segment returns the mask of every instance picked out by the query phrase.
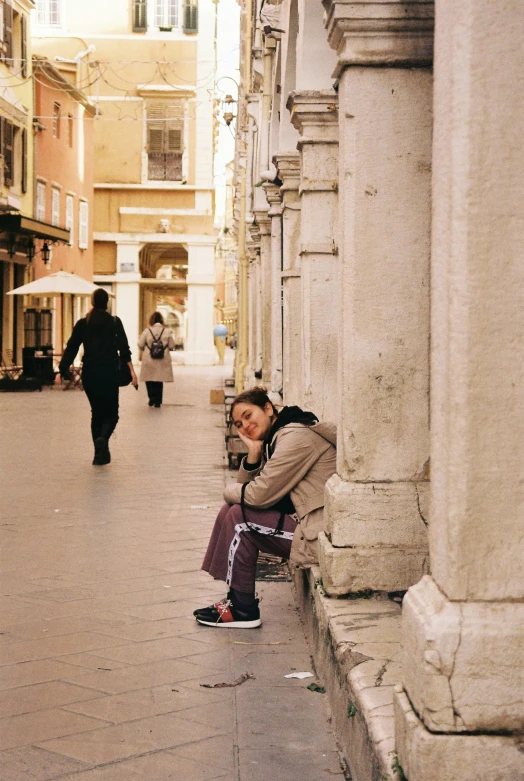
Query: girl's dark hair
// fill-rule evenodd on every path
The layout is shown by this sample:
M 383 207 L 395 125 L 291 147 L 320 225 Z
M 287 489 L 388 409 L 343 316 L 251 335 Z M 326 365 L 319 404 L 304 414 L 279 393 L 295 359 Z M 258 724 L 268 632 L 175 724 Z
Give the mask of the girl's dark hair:
M 233 411 L 236 405 L 240 403 L 252 404 L 257 406 L 263 410 L 268 403 L 272 406 L 274 415 L 278 415 L 277 411 L 267 394 L 266 388 L 261 387 L 255 387 L 243 392 L 236 396 L 231 405 L 230 416 L 232 420 Z
M 164 325 L 164 321 L 163 317 L 161 313 L 157 311 L 156 311 L 150 316 L 149 321 L 149 323 L 151 326 L 156 324 L 160 324 Z
M 108 304 L 109 296 L 107 292 L 104 288 L 98 288 L 93 291 L 91 299 L 92 303 L 94 309 L 102 310 L 106 310 Z

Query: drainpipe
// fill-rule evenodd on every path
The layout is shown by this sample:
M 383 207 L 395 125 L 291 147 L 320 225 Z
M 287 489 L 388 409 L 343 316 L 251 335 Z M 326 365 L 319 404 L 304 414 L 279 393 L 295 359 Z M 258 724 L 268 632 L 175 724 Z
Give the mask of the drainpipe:
M 238 323 L 239 327 L 238 350 L 238 358 L 236 370 L 236 389 L 238 394 L 244 390 L 244 373 L 247 365 L 248 347 L 248 264 L 246 252 L 246 186 L 247 164 L 247 135 L 249 131 L 248 103 L 247 101 L 251 88 L 252 20 L 252 0 L 244 0 L 244 7 L 245 27 L 244 38 L 243 101 L 242 113 L 243 117 L 242 127 L 239 128 L 239 138 L 241 139 L 242 151 L 241 157 L 246 161 L 246 168 L 244 172 L 240 171 L 241 178 L 239 204 L 239 229 L 238 244 L 239 266 L 239 304 Z

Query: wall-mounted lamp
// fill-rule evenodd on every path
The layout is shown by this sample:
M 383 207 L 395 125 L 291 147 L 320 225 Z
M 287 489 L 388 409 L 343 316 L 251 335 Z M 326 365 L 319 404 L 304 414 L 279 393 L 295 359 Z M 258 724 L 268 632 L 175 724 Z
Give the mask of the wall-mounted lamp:
M 29 261 L 30 262 L 34 259 L 35 253 L 35 246 L 34 242 L 32 238 L 30 238 L 28 242 L 27 247 L 26 254 Z
M 51 254 L 51 250 L 48 243 L 44 241 L 41 251 L 42 258 L 44 262 L 46 265 L 49 263 Z
M 13 257 L 16 251 L 16 237 L 15 235 L 11 233 L 8 237 L 7 251 L 10 258 L 14 258 Z

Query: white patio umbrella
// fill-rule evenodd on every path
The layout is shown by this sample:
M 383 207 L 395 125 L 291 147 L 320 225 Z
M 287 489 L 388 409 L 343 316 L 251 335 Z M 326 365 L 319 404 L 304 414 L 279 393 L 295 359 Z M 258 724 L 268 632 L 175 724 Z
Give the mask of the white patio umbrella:
M 31 295 L 37 297 L 54 297 L 66 294 L 84 296 L 90 296 L 93 291 L 97 289 L 97 285 L 69 272 L 62 271 L 58 271 L 12 290 L 7 293 L 7 295 Z
M 64 296 L 68 295 L 75 296 L 90 296 L 96 290 L 98 286 L 77 275 L 63 271 L 58 271 L 33 281 L 8 292 L 7 295 L 30 295 L 36 297 L 62 297 L 62 342 L 65 343 L 66 337 L 64 330 Z M 114 296 L 111 292 L 109 295 Z

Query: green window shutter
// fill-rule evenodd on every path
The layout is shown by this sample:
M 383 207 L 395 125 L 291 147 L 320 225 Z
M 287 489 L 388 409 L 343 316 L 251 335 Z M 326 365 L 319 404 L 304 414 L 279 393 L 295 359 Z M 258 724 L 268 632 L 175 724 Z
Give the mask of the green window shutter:
M 147 32 L 147 0 L 133 0 L 133 32 Z
M 22 13 L 20 20 L 21 42 L 21 58 L 22 62 L 21 71 L 22 78 L 26 78 L 28 73 L 28 56 L 27 33 L 27 20 L 26 16 Z
M 28 177 L 28 153 L 27 134 L 27 130 L 23 127 L 21 136 L 22 142 L 22 148 L 21 171 L 21 187 L 22 193 L 27 193 Z
M 197 0 L 186 0 L 184 7 L 184 33 L 189 34 L 198 33 L 198 4 Z
M 4 166 L 4 182 L 5 186 L 13 186 L 13 156 L 14 134 L 14 126 L 8 121 L 4 120 L 3 125 L 3 144 Z
M 12 0 L 5 0 L 4 7 L 4 29 L 5 57 L 6 60 L 12 60 L 13 56 L 13 11 Z

